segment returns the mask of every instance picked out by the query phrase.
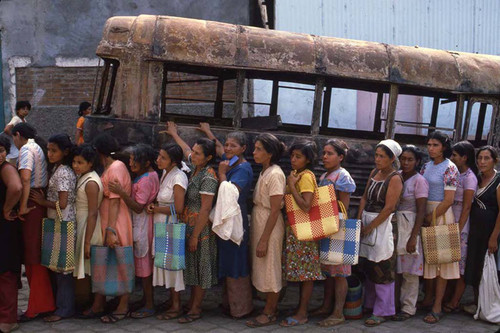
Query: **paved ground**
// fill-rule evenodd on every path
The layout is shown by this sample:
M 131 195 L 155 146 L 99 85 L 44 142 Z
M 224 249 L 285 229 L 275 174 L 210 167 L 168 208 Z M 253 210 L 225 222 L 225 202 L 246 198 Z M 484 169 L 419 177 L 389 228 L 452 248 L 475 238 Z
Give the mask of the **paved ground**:
M 19 332 L 104 332 L 108 333 L 123 332 L 141 332 L 145 333 L 168 332 L 268 332 L 283 332 L 287 330 L 277 325 L 265 327 L 260 329 L 250 329 L 245 326 L 245 320 L 234 320 L 222 315 L 218 308 L 221 292 L 221 288 L 215 288 L 208 293 L 204 306 L 204 315 L 202 319 L 190 324 L 179 324 L 175 321 L 161 321 L 152 317 L 140 320 L 132 319 L 127 319 L 116 324 L 101 324 L 99 320 L 91 320 L 69 319 L 51 324 L 45 323 L 40 320 L 21 324 Z M 425 332 L 447 333 L 472 332 L 476 333 L 497 332 L 498 326 L 475 320 L 470 316 L 463 314 L 448 315 L 437 324 L 433 325 L 426 324 L 422 320 L 425 313 L 418 313 L 415 317 L 405 322 L 387 322 L 376 328 L 364 328 L 362 320 L 351 321 L 332 329 L 320 328 L 316 324 L 321 318 L 313 318 L 308 325 L 287 329 L 292 331 L 354 333 L 365 332 L 375 333 L 384 332 L 402 332 L 406 333 Z M 298 303 L 298 285 L 289 285 L 284 299 L 280 304 L 280 309 L 283 315 Z M 27 305 L 28 294 L 27 281 L 23 278 L 23 287 L 19 296 L 19 306 L 23 311 Z M 315 288 L 311 307 L 318 307 L 322 292 L 322 287 L 320 283 Z M 169 294 L 162 288 L 156 289 L 157 303 L 163 302 Z M 263 307 L 263 301 L 254 301 L 258 309 Z M 134 294 L 132 300 L 141 298 L 139 294 Z M 183 298 L 187 297 L 186 292 Z

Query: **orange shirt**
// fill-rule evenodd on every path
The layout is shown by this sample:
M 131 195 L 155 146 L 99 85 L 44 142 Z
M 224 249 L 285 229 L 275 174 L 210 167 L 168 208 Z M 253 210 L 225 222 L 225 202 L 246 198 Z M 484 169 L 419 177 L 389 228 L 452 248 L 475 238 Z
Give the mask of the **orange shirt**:
M 84 127 L 85 118 L 82 116 L 78 119 L 77 123 L 76 128 L 80 130 L 81 130 L 81 135 L 77 143 L 79 145 L 84 143 L 83 133 Z

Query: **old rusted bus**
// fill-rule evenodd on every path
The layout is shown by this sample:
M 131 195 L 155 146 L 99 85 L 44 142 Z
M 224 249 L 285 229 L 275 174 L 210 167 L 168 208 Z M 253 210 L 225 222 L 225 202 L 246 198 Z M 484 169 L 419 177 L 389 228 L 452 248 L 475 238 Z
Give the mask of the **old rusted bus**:
M 468 138 L 477 146 L 487 142 L 498 146 L 500 135 L 498 117 L 500 93 L 500 57 L 422 48 L 310 35 L 177 17 L 143 15 L 135 17 L 111 17 L 106 24 L 96 53 L 104 62 L 95 99 L 95 111 L 86 123 L 87 139 L 105 129 L 117 136 L 124 145 L 136 142 L 148 142 L 157 146 L 169 138 L 160 132 L 164 127 L 164 122 L 171 119 L 181 124 L 181 133 L 189 142 L 200 135 L 196 130 L 197 122 L 204 121 L 211 123 L 217 136 L 223 137 L 228 131 L 241 128 L 251 137 L 263 130 L 272 131 L 287 143 L 299 136 L 311 136 L 320 144 L 330 137 L 340 137 L 347 141 L 351 149 L 345 166 L 353 175 L 358 185 L 357 196 L 361 195 L 368 174 L 372 166 L 373 146 L 382 138 L 393 138 L 402 143 L 424 144 L 426 132 L 437 129 L 438 114 L 442 106 L 454 102 L 454 118 L 446 128 L 456 140 Z M 331 96 L 334 89 L 348 89 L 373 93 L 376 101 L 373 113 L 373 125 L 363 130 L 331 126 L 330 106 L 336 102 Z M 279 106 L 280 89 L 306 90 L 310 92 L 310 124 L 279 123 L 279 116 L 290 111 Z M 411 122 L 398 120 L 396 109 L 399 97 L 408 95 L 432 98 L 432 113 L 428 122 Z M 256 101 L 253 84 L 257 80 L 269 82 L 269 101 Z M 469 128 L 472 116 L 477 110 L 477 129 L 471 138 Z M 397 133 L 400 127 L 426 129 L 412 134 Z M 266 107 L 265 117 L 255 117 L 255 109 Z M 489 122 L 490 133 L 483 133 L 485 122 Z M 490 120 L 485 120 L 487 107 L 490 111 Z

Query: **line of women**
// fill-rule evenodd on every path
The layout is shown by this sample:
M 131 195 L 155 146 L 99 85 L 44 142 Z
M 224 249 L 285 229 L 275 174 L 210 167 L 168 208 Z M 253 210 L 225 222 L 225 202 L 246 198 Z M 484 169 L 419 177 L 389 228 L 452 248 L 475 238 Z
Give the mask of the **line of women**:
M 99 318 L 104 323 L 114 323 L 128 317 L 145 318 L 155 314 L 153 286 L 162 286 L 170 290 L 170 297 L 158 319 L 189 323 L 202 318 L 202 305 L 206 290 L 224 281 L 221 309 L 234 319 L 253 315 L 252 286 L 265 296 L 265 307 L 245 323 L 248 327 L 258 327 L 277 324 L 280 293 L 287 281 L 300 283 L 300 300 L 295 310 L 278 323 L 285 327 L 304 325 L 311 315 L 327 317 L 318 323 L 325 328 L 345 322 L 343 311 L 347 293 L 347 278 L 351 273 L 351 266 L 325 264 L 320 261 L 318 242 L 298 241 L 282 213 L 284 194 L 289 193 L 303 211 L 309 211 L 318 184 L 312 171 L 319 151 L 312 140 L 297 140 L 288 150 L 293 171 L 286 177 L 279 164 L 286 146 L 270 133 L 257 135 L 254 144 L 253 158 L 262 168 L 253 192 L 253 209 L 248 220 L 247 198 L 253 183 L 253 169 L 245 158 L 248 142 L 244 132 L 229 133 L 224 143 L 219 142 L 207 123 L 201 123 L 199 130 L 206 135 L 190 147 L 179 135 L 176 124 L 169 122 L 165 132 L 177 142 L 162 146 L 158 154 L 149 145 L 139 144 L 129 148 L 129 168 L 135 177 L 132 181 L 126 165 L 115 157 L 121 148 L 113 137 L 104 133 L 95 138 L 92 143 L 74 147 L 68 135 L 60 134 L 50 137 L 46 145 L 37 138 L 35 129 L 27 123 L 19 123 L 12 128 L 13 141 L 19 150 L 18 172 L 4 160 L 11 143 L 0 135 L 0 201 L 3 206 L 0 235 L 0 295 L 0 330 L 7 333 L 17 327 L 17 291 L 21 262 L 25 265 L 30 291 L 28 308 L 19 321 L 29 321 L 44 315 L 44 321 L 51 322 L 74 316 L 78 308 L 85 308 L 77 316 L 84 319 Z M 427 146 L 431 160 L 418 172 L 423 156 L 419 149 L 413 146 L 402 147 L 393 140 L 381 140 L 375 151 L 375 168 L 370 175 L 357 216 L 362 222 L 359 270 L 366 275 L 364 309 L 372 314 L 364 323 L 374 327 L 389 319 L 406 320 L 416 313 L 420 276 L 425 278 L 425 297 L 418 306 L 430 308 L 423 321 L 437 323 L 445 312 L 456 312 L 466 284 L 474 285 L 476 297 L 486 250 L 496 254 L 500 231 L 498 178 L 495 168 L 498 158 L 497 150 L 488 146 L 480 148 L 477 153 L 478 181 L 474 148 L 466 141 L 451 146 L 451 140 L 440 131 L 429 135 Z M 143 298 L 138 304 L 129 304 L 129 295 L 121 295 L 110 312 L 104 295 L 90 295 L 90 249 L 92 245 L 109 246 L 133 246 L 136 276 L 142 280 Z M 53 273 L 40 264 L 41 250 L 41 224 L 44 217 L 54 218 L 59 207 L 65 220 L 77 221 L 76 268 L 70 273 Z M 178 214 L 186 225 L 186 268 L 182 271 L 170 271 L 154 266 L 154 223 L 164 222 L 172 214 Z M 458 223 L 460 227 L 462 261 L 453 264 L 427 265 L 424 260 L 419 229 L 432 223 L 441 224 Z M 356 185 L 348 171 L 341 166 L 349 148 L 343 140 L 330 139 L 322 148 L 322 161 L 326 172 L 320 177 L 319 186 L 333 184 L 339 201 L 348 209 Z M 216 195 L 228 181 L 234 186 L 241 215 L 243 231 L 239 243 L 213 233 L 210 213 L 217 200 L 228 195 Z M 314 283 L 324 279 L 324 297 L 322 306 L 309 314 L 308 309 Z M 190 286 L 190 298 L 183 307 L 179 294 Z M 396 213 L 397 227 L 407 233 L 393 231 L 392 218 Z M 222 159 L 216 172 L 211 166 L 216 158 Z M 104 167 L 101 176 L 96 171 L 97 165 Z M 446 294 L 449 279 L 455 282 Z M 406 239 L 397 239 L 396 234 L 406 234 Z

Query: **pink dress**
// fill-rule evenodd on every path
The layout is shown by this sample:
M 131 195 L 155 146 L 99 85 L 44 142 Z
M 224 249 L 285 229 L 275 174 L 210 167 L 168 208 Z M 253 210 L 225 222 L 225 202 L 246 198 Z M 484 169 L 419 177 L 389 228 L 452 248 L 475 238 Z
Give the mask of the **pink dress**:
M 106 228 L 108 227 L 109 219 L 109 208 L 111 199 L 120 199 L 120 204 L 116 224 L 117 236 L 121 246 L 133 246 L 132 224 L 129 209 L 119 195 L 110 191 L 108 186 L 110 181 L 118 181 L 126 193 L 131 194 L 131 180 L 127 169 L 124 163 L 118 160 L 116 160 L 105 170 L 101 177 L 104 193 L 104 197 L 100 207 L 101 225 L 104 243 L 105 242 Z
M 153 232 L 153 214 L 149 214 L 144 210 L 140 213 L 132 212 L 132 219 L 134 246 L 135 272 L 137 277 L 147 277 L 153 274 L 153 259 L 152 254 Z M 157 173 L 153 171 L 144 174 L 136 178 L 132 186 L 132 199 L 138 203 L 146 207 L 150 204 L 154 202 L 159 190 L 159 179 Z

